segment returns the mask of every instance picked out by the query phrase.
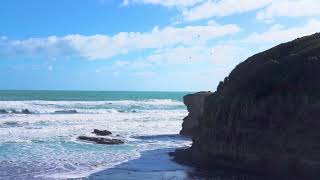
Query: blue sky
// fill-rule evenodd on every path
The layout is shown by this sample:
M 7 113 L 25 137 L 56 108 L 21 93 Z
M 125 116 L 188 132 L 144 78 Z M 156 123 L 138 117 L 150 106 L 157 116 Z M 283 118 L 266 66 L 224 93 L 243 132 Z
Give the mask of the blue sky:
M 186 91 L 215 90 L 219 81 L 224 79 L 237 64 L 253 54 L 269 48 L 275 45 L 306 35 L 312 34 L 320 30 L 320 1 L 312 0 L 66 0 L 57 0 L 53 1 L 45 0 L 2 0 L 0 9 L 0 89 L 84 90 L 127 90 Z

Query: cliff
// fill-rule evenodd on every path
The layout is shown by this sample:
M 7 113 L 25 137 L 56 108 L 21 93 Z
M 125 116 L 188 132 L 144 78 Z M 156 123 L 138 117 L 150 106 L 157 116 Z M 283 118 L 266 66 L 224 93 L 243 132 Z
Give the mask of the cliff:
M 198 134 L 198 129 L 199 122 L 203 115 L 205 98 L 212 94 L 211 92 L 197 92 L 199 93 L 189 94 L 183 97 L 184 103 L 187 107 L 188 112 L 189 112 L 188 116 L 183 119 L 182 129 L 180 132 L 181 135 L 192 137 Z
M 279 176 L 289 178 L 317 179 L 320 175 L 320 85 L 320 34 L 316 34 L 285 43 L 277 46 L 264 52 L 254 55 L 238 65 L 219 85 L 216 91 L 205 99 L 204 111 L 198 126 L 197 135 L 193 137 L 193 146 L 186 150 L 177 150 L 175 154 L 175 160 L 185 163 L 189 163 L 209 168 L 214 166 L 225 167 Z

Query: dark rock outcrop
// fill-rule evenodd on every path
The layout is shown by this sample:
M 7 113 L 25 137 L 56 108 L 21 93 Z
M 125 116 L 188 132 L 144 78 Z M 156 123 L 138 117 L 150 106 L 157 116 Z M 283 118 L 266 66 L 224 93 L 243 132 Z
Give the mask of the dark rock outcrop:
M 8 112 L 4 109 L 0 109 L 0 114 L 8 114 Z
M 197 135 L 193 137 L 193 146 L 186 150 L 178 150 L 175 154 L 176 160 L 208 167 L 219 166 L 275 175 L 291 179 L 316 179 L 320 177 L 320 87 L 320 33 L 297 39 L 291 42 L 279 45 L 271 49 L 253 56 L 238 65 L 223 82 L 219 84 L 216 92 L 206 98 L 203 118 L 200 119 Z
M 192 137 L 198 133 L 198 129 L 199 122 L 203 115 L 204 109 L 204 102 L 205 98 L 212 94 L 211 92 L 197 92 L 199 93 L 190 94 L 183 97 L 184 103 L 187 107 L 188 112 L 189 112 L 188 116 L 183 119 L 182 129 L 180 132 L 181 135 Z
M 11 109 L 5 110 L 7 109 L 0 109 L 0 114 L 10 114 L 8 113 L 15 114 L 32 114 L 32 112 L 30 110 L 26 109 L 19 110 Z
M 98 137 L 93 137 L 83 136 L 79 136 L 78 139 L 81 140 L 90 141 L 94 142 L 98 144 L 110 144 L 108 145 L 123 144 L 124 142 L 124 141 L 117 139 L 104 138 Z
M 30 112 L 28 109 L 24 109 L 20 112 L 23 114 L 31 114 L 31 110 Z
M 58 110 L 60 111 L 56 111 L 53 113 L 58 114 L 75 114 L 79 113 L 75 110 Z
M 98 135 L 99 136 L 107 136 L 113 134 L 109 131 L 107 130 L 103 130 L 93 129 L 95 130 L 91 133 Z

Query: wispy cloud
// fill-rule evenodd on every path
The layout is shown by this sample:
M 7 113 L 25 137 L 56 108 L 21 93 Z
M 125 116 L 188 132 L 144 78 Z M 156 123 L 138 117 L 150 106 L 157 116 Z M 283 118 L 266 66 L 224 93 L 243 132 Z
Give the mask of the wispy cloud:
M 259 10 L 256 16 L 258 20 L 269 20 L 273 19 L 277 17 L 296 17 L 319 16 L 320 1 L 314 0 L 124 0 L 123 4 L 127 5 L 132 4 L 148 4 L 159 5 L 170 8 L 175 7 L 181 12 L 182 16 L 185 21 L 193 21 L 207 19 L 214 17 L 221 17 L 253 11 Z
M 150 63 L 156 64 L 182 64 L 190 64 L 202 62 L 216 64 L 221 62 L 226 64 L 236 59 L 236 54 L 240 52 L 242 48 L 236 46 L 228 45 L 218 45 L 214 46 L 200 46 L 182 47 L 182 46 L 171 49 L 165 49 L 151 55 L 146 58 Z
M 250 11 L 265 7 L 266 6 L 272 2 L 272 0 L 223 0 L 217 1 L 207 0 L 201 4 L 189 9 L 183 11 L 183 16 L 185 20 L 190 21 L 205 19 L 218 16 L 218 17 L 227 16 L 231 15 Z
M 267 30 L 263 32 L 259 33 L 256 32 L 249 35 L 249 36 L 242 40 L 242 42 L 248 43 L 259 44 L 281 43 L 292 40 L 296 38 L 301 37 L 306 35 L 310 35 L 319 31 L 320 29 L 320 21 L 315 19 L 311 19 L 303 25 L 292 27 L 287 27 L 280 25 L 274 25 Z
M 240 61 L 246 53 L 246 49 L 244 48 L 233 45 L 222 45 L 210 46 L 193 46 L 185 47 L 181 46 L 170 49 L 162 49 L 152 53 L 146 57 L 139 59 L 133 60 L 129 60 L 115 61 L 112 68 L 119 69 L 125 69 L 140 70 L 148 68 L 149 69 L 153 67 L 164 67 L 170 65 L 185 65 L 190 66 L 202 64 L 207 66 L 222 65 L 228 65 L 236 63 Z
M 159 5 L 167 7 L 179 7 L 177 8 L 184 7 L 188 7 L 193 6 L 198 3 L 205 1 L 206 0 L 123 0 L 123 5 L 128 5 L 137 3 L 140 4 L 148 4 Z
M 268 7 L 260 11 L 257 15 L 257 19 L 264 20 L 268 20 L 273 19 L 277 17 L 300 17 L 315 16 L 319 16 L 320 14 L 320 10 L 319 12 L 320 6 L 320 1 L 316 0 L 274 0 Z
M 91 60 L 111 58 L 115 56 L 139 50 L 165 48 L 174 47 L 180 45 L 185 45 L 204 44 L 209 41 L 223 36 L 237 33 L 240 29 L 237 25 L 231 24 L 225 25 L 213 24 L 215 25 L 195 26 L 188 26 L 180 28 L 168 26 L 162 29 L 156 27 L 150 32 L 143 33 L 139 32 L 121 32 L 113 36 L 104 35 L 98 34 L 100 35 L 86 36 L 77 34 L 64 36 L 62 37 L 52 36 L 44 38 L 33 38 L 21 40 L 16 40 L 4 39 L 0 40 L 0 55 L 25 55 L 38 56 L 40 55 L 53 57 L 66 56 L 75 56 Z
M 250 11 L 259 9 L 264 7 L 271 3 L 274 0 L 123 0 L 123 5 L 127 6 L 131 4 L 147 4 L 158 5 L 170 8 L 174 7 L 178 9 L 182 14 L 183 19 L 187 21 L 192 21 L 206 19 L 213 17 L 217 17 L 227 16 L 231 15 Z

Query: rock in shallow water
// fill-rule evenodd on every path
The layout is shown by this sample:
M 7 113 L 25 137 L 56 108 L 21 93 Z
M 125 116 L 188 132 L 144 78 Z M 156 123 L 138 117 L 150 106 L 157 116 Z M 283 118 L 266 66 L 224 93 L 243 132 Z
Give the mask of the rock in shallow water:
M 124 142 L 124 141 L 117 139 L 104 138 L 98 137 L 93 137 L 83 136 L 79 136 L 78 139 L 81 140 L 89 141 L 94 142 L 98 144 L 108 144 L 112 145 L 117 144 L 123 144 Z
M 56 111 L 53 113 L 58 114 L 75 114 L 79 113 L 75 110 L 58 110 L 60 111 Z
M 106 130 L 102 130 L 94 129 L 95 130 L 91 133 L 101 136 L 107 136 L 112 134 L 110 131 Z
M 31 110 L 30 112 L 28 109 L 24 109 L 20 112 L 23 114 L 31 114 Z

